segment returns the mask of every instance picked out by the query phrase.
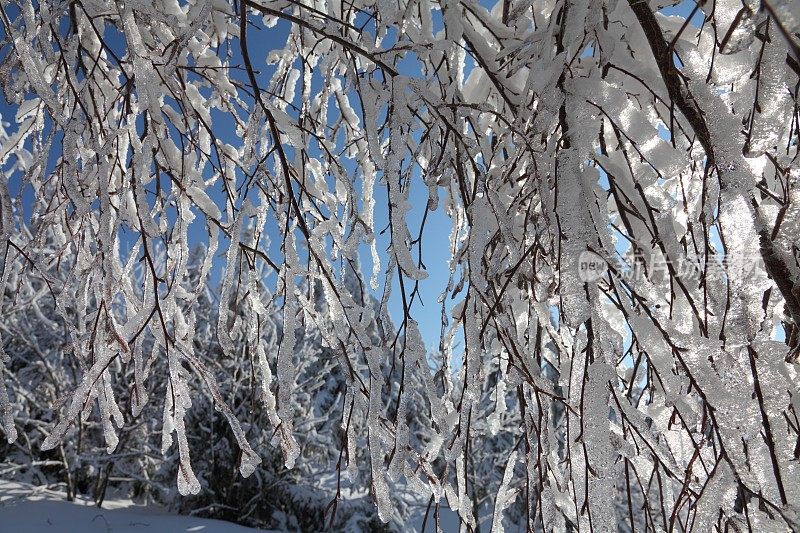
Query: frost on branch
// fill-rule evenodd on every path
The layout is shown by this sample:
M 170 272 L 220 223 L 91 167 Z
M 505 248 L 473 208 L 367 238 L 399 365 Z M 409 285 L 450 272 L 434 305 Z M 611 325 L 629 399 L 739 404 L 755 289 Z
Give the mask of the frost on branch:
M 83 484 L 87 446 L 113 459 L 136 457 L 125 475 L 147 486 L 161 463 L 187 502 L 222 492 L 262 525 L 290 523 L 260 513 L 251 492 L 274 486 L 294 504 L 319 510 L 309 528 L 365 526 L 367 500 L 380 520 L 397 525 L 415 515 L 437 524 L 448 507 L 468 529 L 625 530 L 798 529 L 800 294 L 798 179 L 800 41 L 793 2 L 650 3 L 632 0 L 326 2 L 202 1 L 60 2 L 20 0 L 3 3 L 0 78 L 6 103 L 0 129 L 0 276 L 3 381 L 0 408 L 4 436 L 26 454 L 57 462 L 72 495 Z M 219 458 L 245 479 L 217 490 Z M 103 467 L 96 488 L 121 479 Z M 284 500 L 259 508 L 290 508 Z

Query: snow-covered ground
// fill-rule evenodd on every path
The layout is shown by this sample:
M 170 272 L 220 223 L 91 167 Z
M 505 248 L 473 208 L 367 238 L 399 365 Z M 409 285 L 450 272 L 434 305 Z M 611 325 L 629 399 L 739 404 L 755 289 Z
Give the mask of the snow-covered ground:
M 253 533 L 260 530 L 244 527 L 228 522 L 172 514 L 156 507 L 136 505 L 129 500 L 107 499 L 99 509 L 89 500 L 66 501 L 64 492 L 25 484 L 0 480 L 0 533 L 9 533 L 164 533 L 200 532 L 205 533 Z
M 81 499 L 71 502 L 67 501 L 64 492 L 43 487 L 0 479 L 0 533 L 176 533 L 191 532 L 214 533 L 269 533 L 265 530 L 245 527 L 229 522 L 173 514 L 159 507 L 138 505 L 127 499 L 105 499 L 102 508 L 96 507 L 91 500 Z M 460 530 L 458 516 L 450 509 L 442 508 L 440 527 L 444 533 L 456 533 Z M 410 530 L 421 531 L 422 515 L 410 520 Z M 425 531 L 435 531 L 431 515 Z

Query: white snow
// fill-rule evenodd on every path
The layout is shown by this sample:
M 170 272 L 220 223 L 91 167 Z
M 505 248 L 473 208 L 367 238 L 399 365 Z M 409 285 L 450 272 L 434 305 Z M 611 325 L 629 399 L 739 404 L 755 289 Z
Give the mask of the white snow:
M 158 507 L 138 505 L 126 499 L 107 499 L 101 508 L 96 507 L 90 499 L 77 499 L 73 502 L 67 501 L 65 492 L 0 479 L 0 530 L 17 533 L 54 533 L 71 531 L 85 533 L 109 533 L 166 533 L 189 532 L 240 533 L 266 531 L 242 526 L 229 522 L 172 514 Z

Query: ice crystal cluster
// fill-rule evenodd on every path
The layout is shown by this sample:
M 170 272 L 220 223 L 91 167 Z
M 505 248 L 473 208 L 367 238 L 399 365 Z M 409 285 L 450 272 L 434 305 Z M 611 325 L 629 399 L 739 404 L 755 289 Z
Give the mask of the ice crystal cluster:
M 0 335 L 7 347 L 19 329 L 10 326 L 22 311 L 62 330 L 60 353 L 80 370 L 76 381 L 54 406 L 41 449 L 64 447 L 81 421 L 98 419 L 109 454 L 119 446 L 119 431 L 148 405 L 159 406 L 162 453 L 178 453 L 177 489 L 186 496 L 203 490 L 192 464 L 186 421 L 199 395 L 210 397 L 238 444 L 238 469 L 245 478 L 264 466 L 248 439 L 253 430 L 230 408 L 225 375 L 206 363 L 197 343 L 197 299 L 214 287 L 218 321 L 214 326 L 223 360 L 244 357 L 260 419 L 290 470 L 304 454 L 302 404 L 311 411 L 318 388 L 298 379 L 303 331 L 315 327 L 342 381 L 335 395 L 339 482 L 368 491 L 383 521 L 399 514 L 395 486 L 411 491 L 427 504 L 429 528 L 449 506 L 468 530 L 518 526 L 537 531 L 800 530 L 800 247 L 800 106 L 800 4 L 795 0 L 717 0 L 705 3 L 634 0 L 2 0 L 0 83 L 5 101 L 0 129 Z M 9 443 L 26 431 L 15 418 L 23 400 L 9 355 L 0 350 L 6 365 L 0 385 L 0 421 Z M 434 214 L 450 220 L 449 262 L 437 265 L 425 259 Z M 418 324 L 432 315 L 442 321 L 439 345 L 426 345 Z M 432 271 L 450 277 L 437 300 L 419 290 Z M 586 276 L 586 253 L 605 267 L 598 276 Z M 197 243 L 207 250 L 199 265 L 189 260 Z M 154 371 L 168 376 L 162 387 L 152 387 Z

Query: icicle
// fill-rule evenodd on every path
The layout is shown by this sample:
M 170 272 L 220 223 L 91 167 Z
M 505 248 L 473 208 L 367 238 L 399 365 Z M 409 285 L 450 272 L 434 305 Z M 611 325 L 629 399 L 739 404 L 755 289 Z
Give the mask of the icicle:
M 502 523 L 504 511 L 513 503 L 516 498 L 516 490 L 511 489 L 510 485 L 514 472 L 517 460 L 517 451 L 513 450 L 509 456 L 504 471 L 502 482 L 497 492 L 494 508 L 491 531 L 492 533 L 505 531 Z
M 495 405 L 495 408 L 489 416 L 488 419 L 491 435 L 496 435 L 500 429 L 501 419 L 506 410 L 506 375 L 508 364 L 508 359 L 501 354 L 500 358 L 497 383 L 492 394 Z
M 293 434 L 293 427 L 291 407 L 291 395 L 293 388 L 295 371 L 292 361 L 296 345 L 297 315 L 299 311 L 295 282 L 295 277 L 298 273 L 299 260 L 296 253 L 294 237 L 287 244 L 286 257 L 287 269 L 284 275 L 284 287 L 285 291 L 284 308 L 283 338 L 280 344 L 277 357 L 277 397 L 278 417 L 280 418 L 282 439 L 285 463 L 287 468 L 293 468 L 300 451 L 296 440 Z
M 415 364 L 419 359 L 417 353 L 420 349 L 424 350 L 424 346 L 420 346 L 419 332 L 407 329 L 404 348 L 402 355 L 403 361 L 403 369 L 401 381 L 402 393 L 399 394 L 395 428 L 394 454 L 388 468 L 388 476 L 393 481 L 397 481 L 404 469 L 404 465 L 407 459 L 407 449 L 409 445 L 409 428 L 406 420 L 407 414 L 409 390 L 408 389 Z M 416 328 L 416 324 L 410 327 Z M 416 337 L 410 338 L 416 333 Z M 413 321 L 409 320 L 409 325 Z
M 261 376 L 261 388 L 264 405 L 271 423 L 277 428 L 280 424 L 280 420 L 276 408 L 276 399 L 271 389 L 273 378 L 270 366 L 267 360 L 266 353 L 262 344 L 260 342 L 256 347 L 256 354 Z
M 240 252 L 240 237 L 243 223 L 251 213 L 250 204 L 247 200 L 233 222 L 230 234 L 230 245 L 226 257 L 226 269 L 222 280 L 217 331 L 220 343 L 226 358 L 232 358 L 235 348 L 228 326 L 233 285 L 236 266 Z
M 378 348 L 370 347 L 365 352 L 370 371 L 369 386 L 369 404 L 367 425 L 368 429 L 368 442 L 370 455 L 373 490 L 378 509 L 379 518 L 384 523 L 388 522 L 393 512 L 393 507 L 386 478 L 386 474 L 383 444 L 381 437 L 380 418 L 382 408 L 381 391 L 383 380 L 383 375 L 381 371 L 381 358 L 384 352 Z
M 11 270 L 8 260 L 9 256 L 9 246 L 6 240 L 11 238 L 14 231 L 13 217 L 11 200 L 6 179 L 0 178 L 0 296 L 5 294 L 7 285 Z M 4 349 L 2 334 L 0 331 L 0 416 L 2 416 L 2 427 L 8 442 L 13 443 L 17 437 L 13 414 L 3 376 L 5 364 L 10 363 L 10 358 Z
M 715 466 L 696 504 L 696 513 L 693 524 L 693 529 L 700 531 L 712 531 L 719 518 L 720 510 L 731 507 L 736 498 L 736 492 L 734 487 L 727 483 L 732 475 L 730 468 L 727 462 L 720 460 Z
M 112 350 L 97 350 L 98 357 L 94 364 L 84 376 L 81 382 L 72 395 L 68 410 L 66 415 L 61 417 L 42 443 L 41 449 L 45 451 L 55 448 L 59 444 L 66 434 L 67 430 L 74 420 L 78 417 L 85 405 L 86 397 L 91 398 L 92 394 L 92 390 L 102 374 L 116 355 Z
M 7 390 L 3 379 L 0 383 L 0 416 L 2 416 L 2 427 L 8 443 L 13 443 L 17 437 L 17 432 Z M 2 336 L 0 336 L 0 365 L 8 363 L 10 359 L 3 348 Z M 2 366 L 0 366 L 0 375 L 2 374 Z
M 107 446 L 107 453 L 111 454 L 116 448 L 119 442 L 114 426 L 114 422 L 118 428 L 122 428 L 124 424 L 124 418 L 117 404 L 111 384 L 111 377 L 107 368 L 100 377 L 100 380 L 97 386 L 97 396 L 100 409 L 104 435 Z
M 225 418 L 236 440 L 241 452 L 241 457 L 239 468 L 241 475 L 246 478 L 250 476 L 261 462 L 260 458 L 251 447 L 247 440 L 241 425 L 231 409 L 224 400 L 213 375 L 198 358 L 189 352 L 182 352 L 181 354 L 202 378 L 208 388 L 211 395 L 214 400 L 214 406 Z M 181 386 L 187 390 L 182 396 L 186 398 L 187 404 L 184 408 L 189 408 L 191 403 L 185 381 L 181 381 Z M 177 369 L 182 370 L 180 363 L 176 361 Z
M 389 196 L 391 228 L 392 235 L 391 248 L 394 256 L 402 273 L 415 280 L 421 280 L 427 278 L 427 272 L 419 268 L 413 260 L 410 248 L 410 238 L 406 221 L 406 213 L 411 209 L 408 200 L 409 186 L 401 190 L 402 177 L 401 164 L 404 154 L 407 135 L 403 134 L 404 125 L 409 119 L 409 112 L 405 103 L 405 79 L 395 77 L 392 84 L 392 93 L 395 100 L 395 111 L 392 117 L 392 127 L 384 180 L 386 182 Z

